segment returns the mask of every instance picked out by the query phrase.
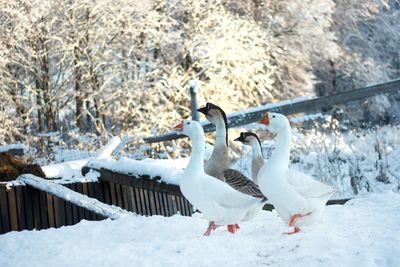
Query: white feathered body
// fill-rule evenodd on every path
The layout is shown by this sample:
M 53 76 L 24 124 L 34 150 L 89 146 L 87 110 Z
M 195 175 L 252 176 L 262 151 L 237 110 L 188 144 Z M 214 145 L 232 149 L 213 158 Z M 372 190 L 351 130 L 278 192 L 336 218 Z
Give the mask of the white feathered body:
M 251 219 L 256 208 L 261 208 L 264 203 L 261 200 L 237 191 L 224 182 L 205 173 L 203 162 L 204 161 L 205 143 L 203 130 L 199 123 L 192 121 L 184 121 L 183 133 L 189 136 L 192 141 L 192 154 L 188 164 L 184 171 L 180 181 L 180 189 L 183 194 L 194 207 L 201 211 L 205 218 L 219 225 L 235 224 L 242 221 Z
M 266 165 L 260 170 L 260 175 L 264 178 L 259 180 L 259 185 L 260 189 L 268 198 L 270 203 L 274 205 L 275 209 L 284 222 L 288 223 L 292 215 L 296 214 L 307 215 L 297 220 L 297 226 L 305 226 L 313 223 L 319 218 L 322 213 L 326 203 L 334 191 L 331 187 L 313 179 L 311 177 L 299 172 L 287 169 L 277 169 L 273 170 Z
M 243 221 L 249 220 L 257 214 L 260 209 L 264 204 L 260 200 L 241 193 L 235 190 L 225 183 L 217 179 L 206 174 L 201 170 L 186 169 L 181 180 L 180 187 L 183 194 L 195 208 L 201 211 L 205 218 L 220 225 L 234 224 Z
M 260 191 L 268 197 L 269 202 L 273 204 L 278 214 L 287 224 L 292 216 L 296 214 L 303 215 L 296 222 L 296 226 L 302 226 L 314 223 L 321 215 L 324 209 L 326 203 L 335 190 L 330 186 L 318 181 L 303 173 L 289 169 L 290 148 L 291 138 L 291 130 L 287 118 L 282 115 L 274 113 L 270 113 L 272 116 L 271 126 L 267 127 L 277 134 L 276 141 L 276 147 L 274 153 L 261 169 L 258 175 L 258 180 Z

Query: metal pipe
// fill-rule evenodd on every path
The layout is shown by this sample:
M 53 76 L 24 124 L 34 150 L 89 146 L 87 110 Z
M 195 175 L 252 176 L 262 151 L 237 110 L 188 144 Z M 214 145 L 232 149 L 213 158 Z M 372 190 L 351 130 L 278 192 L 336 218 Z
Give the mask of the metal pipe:
M 199 121 L 199 114 L 197 110 L 198 108 L 197 101 L 197 97 L 196 95 L 197 93 L 200 89 L 200 82 L 197 80 L 190 80 L 189 82 L 191 101 L 191 106 L 192 120 L 197 121 Z

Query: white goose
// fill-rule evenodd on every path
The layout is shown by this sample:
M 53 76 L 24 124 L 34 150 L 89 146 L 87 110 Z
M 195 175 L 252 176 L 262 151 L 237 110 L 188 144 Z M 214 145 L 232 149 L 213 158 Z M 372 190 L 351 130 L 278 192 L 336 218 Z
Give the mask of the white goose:
M 192 140 L 192 154 L 188 164 L 184 171 L 180 184 L 180 188 L 184 196 L 210 221 L 207 229 L 204 235 L 210 235 L 211 231 L 220 225 L 227 225 L 229 232 L 234 233 L 236 228 L 235 226 L 239 221 L 243 221 L 248 219 L 265 204 L 262 200 L 246 195 L 235 190 L 224 182 L 204 173 L 204 158 L 205 142 L 203 129 L 199 123 L 195 121 L 186 120 L 174 127 L 174 130 L 181 132 Z
M 252 148 L 252 153 L 251 172 L 251 176 L 254 182 L 254 183 L 258 184 L 257 178 L 259 171 L 265 163 L 265 159 L 263 155 L 261 143 L 258 137 L 255 133 L 249 132 L 241 132 L 239 137 L 233 140 L 235 141 L 239 141 L 246 145 L 251 146 Z
M 259 186 L 264 195 L 268 196 L 269 202 L 273 204 L 278 214 L 290 227 L 294 227 L 293 231 L 286 234 L 293 234 L 300 231 L 300 226 L 310 225 L 317 220 L 321 215 L 327 201 L 335 190 L 331 187 L 313 179 L 313 178 L 300 172 L 289 169 L 289 163 L 291 139 L 291 128 L 288 120 L 283 114 L 271 113 L 267 112 L 263 118 L 258 122 L 266 126 L 268 131 L 276 134 L 276 147 L 270 159 L 264 165 L 261 169 L 258 175 L 258 180 Z

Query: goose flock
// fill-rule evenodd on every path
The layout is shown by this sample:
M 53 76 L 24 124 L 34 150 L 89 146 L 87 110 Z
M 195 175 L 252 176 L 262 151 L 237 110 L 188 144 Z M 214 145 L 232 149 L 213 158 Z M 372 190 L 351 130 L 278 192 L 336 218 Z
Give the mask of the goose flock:
M 289 168 L 291 137 L 291 129 L 288 119 L 282 114 L 267 112 L 258 123 L 271 133 L 276 134 L 276 148 L 269 159 L 264 158 L 260 138 L 253 132 L 242 132 L 236 140 L 252 147 L 251 179 L 236 170 L 230 168 L 231 161 L 229 156 L 228 127 L 226 114 L 220 107 L 212 103 L 208 103 L 203 107 L 198 109 L 216 128 L 215 144 L 210 158 L 205 162 L 204 158 L 205 148 L 205 140 L 203 128 L 197 121 L 185 120 L 172 129 L 191 138 L 192 148 L 190 160 L 182 175 L 180 186 L 182 193 L 194 207 L 210 222 L 204 234 L 207 236 L 219 226 L 227 225 L 228 232 L 233 233 L 240 229 L 238 223 L 250 220 L 259 214 L 267 202 L 273 205 L 278 215 L 293 230 L 285 234 L 294 234 L 300 232 L 300 227 L 312 224 L 320 218 L 326 203 L 334 192 L 334 188 L 318 181 L 307 175 Z

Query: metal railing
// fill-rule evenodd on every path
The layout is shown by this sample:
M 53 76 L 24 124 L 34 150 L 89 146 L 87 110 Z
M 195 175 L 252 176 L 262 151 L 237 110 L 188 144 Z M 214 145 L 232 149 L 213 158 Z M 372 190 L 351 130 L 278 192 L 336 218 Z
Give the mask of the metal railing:
M 284 101 L 279 103 L 269 104 L 255 108 L 253 108 L 240 112 L 235 112 L 227 115 L 228 124 L 228 128 L 241 126 L 258 121 L 267 112 L 275 112 L 287 115 L 305 112 L 313 111 L 323 107 L 331 107 L 338 104 L 343 104 L 352 101 L 364 99 L 375 95 L 387 93 L 388 94 L 394 93 L 400 91 L 400 79 L 397 79 L 384 83 L 372 85 L 362 88 L 338 94 L 327 96 L 318 97 L 310 99 L 297 99 L 290 101 Z M 150 143 L 166 141 L 177 139 L 185 137 L 184 135 L 170 132 L 154 136 L 150 136 L 144 139 L 144 141 Z M 205 133 L 215 131 L 215 127 L 213 124 L 206 122 L 202 122 Z

